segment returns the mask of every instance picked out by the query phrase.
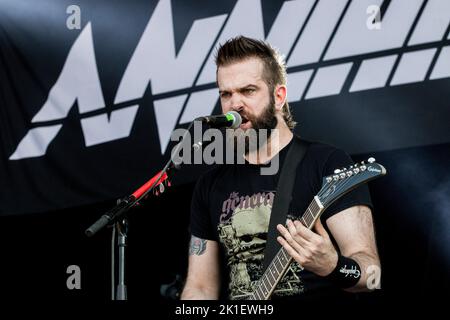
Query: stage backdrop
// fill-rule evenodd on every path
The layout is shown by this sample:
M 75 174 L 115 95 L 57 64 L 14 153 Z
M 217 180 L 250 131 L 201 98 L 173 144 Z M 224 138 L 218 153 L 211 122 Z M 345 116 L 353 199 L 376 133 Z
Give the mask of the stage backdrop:
M 128 194 L 154 174 L 168 157 L 171 149 L 170 136 L 173 129 L 184 126 L 195 117 L 220 112 L 213 59 L 216 46 L 230 37 L 241 35 L 267 40 L 285 54 L 288 67 L 288 96 L 299 124 L 295 131 L 306 138 L 324 141 L 346 149 L 351 155 L 450 142 L 450 0 L 357 0 L 319 0 L 276 1 L 272 0 L 205 1 L 164 0 L 158 1 L 108 1 L 1 0 L 0 8 L 0 215 L 53 210 L 106 200 Z M 185 182 L 195 177 L 187 173 Z

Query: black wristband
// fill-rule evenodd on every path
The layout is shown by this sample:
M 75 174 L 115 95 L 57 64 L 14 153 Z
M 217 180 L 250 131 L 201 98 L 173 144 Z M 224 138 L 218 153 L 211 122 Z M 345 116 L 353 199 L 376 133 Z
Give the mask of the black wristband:
M 356 261 L 350 258 L 338 254 L 338 260 L 337 264 L 335 268 L 329 275 L 325 277 L 335 284 L 341 288 L 349 288 L 354 286 L 359 280 L 361 276 L 361 271 L 360 267 Z

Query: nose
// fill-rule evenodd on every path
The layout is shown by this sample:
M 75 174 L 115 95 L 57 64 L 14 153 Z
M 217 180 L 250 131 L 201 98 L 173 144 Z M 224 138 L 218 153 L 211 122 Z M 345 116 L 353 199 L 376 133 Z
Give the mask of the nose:
M 230 109 L 233 111 L 239 112 L 238 113 L 242 111 L 244 107 L 241 105 L 238 105 L 234 106 Z
M 231 102 L 231 110 L 234 111 L 239 112 L 243 110 L 244 108 L 242 100 L 240 96 L 241 95 L 234 93 L 236 94 L 233 94 Z

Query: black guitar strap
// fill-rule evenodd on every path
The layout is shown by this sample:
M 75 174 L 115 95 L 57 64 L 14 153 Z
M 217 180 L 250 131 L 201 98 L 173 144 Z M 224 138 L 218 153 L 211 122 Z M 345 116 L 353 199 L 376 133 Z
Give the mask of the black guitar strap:
M 277 224 L 281 224 L 284 225 L 292 198 L 292 194 L 296 175 L 297 168 L 303 159 L 309 145 L 309 143 L 294 135 L 293 139 L 283 164 L 278 181 L 276 193 L 271 212 L 268 232 L 263 264 L 264 272 L 281 247 L 276 238 L 279 234 L 276 228 Z

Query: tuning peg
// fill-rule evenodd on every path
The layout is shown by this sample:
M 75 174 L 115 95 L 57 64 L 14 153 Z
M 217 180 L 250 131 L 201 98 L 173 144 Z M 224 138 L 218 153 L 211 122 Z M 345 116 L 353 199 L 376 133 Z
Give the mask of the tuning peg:
M 336 174 L 338 174 L 342 171 L 339 169 L 335 169 L 334 172 Z
M 162 182 L 159 186 L 160 193 L 163 193 L 165 190 L 164 184 Z
M 359 169 L 358 167 L 357 167 L 353 169 L 354 174 L 358 174 L 360 170 Z
M 376 161 L 375 158 L 371 157 L 368 159 L 369 164 L 370 163 L 374 163 Z
M 347 176 L 346 175 L 343 171 L 341 174 L 340 172 L 340 178 L 343 179 Z
M 170 187 L 171 187 L 171 183 L 168 179 L 167 181 L 167 186 Z
M 327 177 L 326 179 L 327 183 L 329 183 L 334 179 L 331 177 Z

